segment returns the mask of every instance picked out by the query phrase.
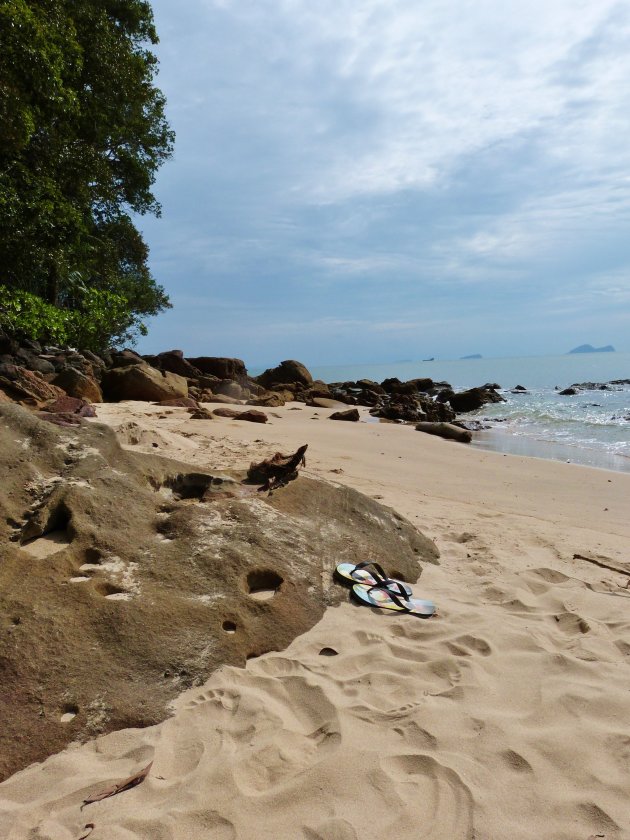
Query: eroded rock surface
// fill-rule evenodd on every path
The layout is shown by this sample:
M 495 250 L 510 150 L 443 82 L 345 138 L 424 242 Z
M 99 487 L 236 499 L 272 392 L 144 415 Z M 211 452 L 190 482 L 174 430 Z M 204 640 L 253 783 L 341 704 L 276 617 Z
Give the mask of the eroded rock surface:
M 183 688 L 203 682 L 222 662 L 240 666 L 249 658 L 284 646 L 319 620 L 325 607 L 349 596 L 331 577 L 338 562 L 378 559 L 390 574 L 414 582 L 424 562 L 437 562 L 437 547 L 402 517 L 355 491 L 300 477 L 270 497 L 241 482 L 242 476 L 196 471 L 189 465 L 122 449 L 111 428 L 82 421 L 77 428 L 58 428 L 17 405 L 0 405 L 0 558 L 0 778 L 79 740 L 122 727 L 147 726 L 168 716 L 168 704 Z

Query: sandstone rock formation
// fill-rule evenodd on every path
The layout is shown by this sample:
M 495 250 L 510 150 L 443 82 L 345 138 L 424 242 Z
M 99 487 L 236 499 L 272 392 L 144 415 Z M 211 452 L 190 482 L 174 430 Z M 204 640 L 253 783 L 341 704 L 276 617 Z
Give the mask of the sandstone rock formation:
M 160 401 L 166 399 L 188 396 L 188 385 L 186 379 L 176 374 L 165 371 L 160 371 L 148 365 L 143 361 L 139 364 L 129 364 L 125 366 L 112 368 L 104 374 L 102 383 L 104 395 L 108 401 L 115 402 L 126 400 L 133 400 Z
M 347 597 L 347 591 L 331 581 L 335 564 L 377 558 L 391 575 L 415 582 L 424 562 L 437 563 L 437 547 L 400 516 L 359 493 L 301 477 L 269 498 L 235 476 L 196 471 L 188 465 L 122 449 L 110 428 L 86 421 L 74 429 L 57 428 L 16 405 L 0 405 L 0 557 L 0 720 L 0 778 L 69 744 L 116 728 L 148 726 L 168 716 L 168 703 L 185 687 L 202 683 L 219 664 L 243 665 L 248 658 L 283 647 L 319 620 L 325 607 Z

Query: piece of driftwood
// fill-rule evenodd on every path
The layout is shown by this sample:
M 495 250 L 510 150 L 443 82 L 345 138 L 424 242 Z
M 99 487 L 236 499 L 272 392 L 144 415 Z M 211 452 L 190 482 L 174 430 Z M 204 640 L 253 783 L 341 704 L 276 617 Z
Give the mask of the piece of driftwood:
M 305 455 L 308 445 L 306 444 L 297 449 L 295 453 L 288 455 L 278 452 L 271 457 L 260 462 L 251 464 L 247 474 L 249 480 L 257 483 L 262 482 L 259 491 L 271 491 L 286 484 L 297 477 L 299 467 L 306 464 Z
M 581 554 L 574 553 L 573 558 L 583 560 L 603 568 L 626 576 L 630 575 L 630 570 L 618 567 Z
M 124 780 L 115 784 L 110 787 L 91 796 L 84 800 L 80 810 L 82 810 L 85 806 L 105 799 L 131 789 L 143 782 L 148 775 L 154 761 L 151 761 L 147 766 L 135 774 Z

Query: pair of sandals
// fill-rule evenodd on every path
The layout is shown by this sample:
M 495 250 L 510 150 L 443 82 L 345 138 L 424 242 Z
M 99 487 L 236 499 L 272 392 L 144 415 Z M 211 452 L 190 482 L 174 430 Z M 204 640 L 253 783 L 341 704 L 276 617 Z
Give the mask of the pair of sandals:
M 436 605 L 431 601 L 415 598 L 411 589 L 406 583 L 388 577 L 382 567 L 376 562 L 367 561 L 358 564 L 348 563 L 340 563 L 335 570 L 335 577 L 345 585 L 352 584 L 352 595 L 360 601 L 370 606 L 411 614 L 419 617 L 426 618 L 433 616 L 436 612 Z

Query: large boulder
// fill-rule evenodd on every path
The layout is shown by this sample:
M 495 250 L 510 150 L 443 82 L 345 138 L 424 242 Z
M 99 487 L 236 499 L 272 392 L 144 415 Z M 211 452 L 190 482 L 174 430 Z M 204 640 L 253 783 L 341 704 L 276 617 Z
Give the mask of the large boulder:
M 313 381 L 313 377 L 303 364 L 294 360 L 285 360 L 280 363 L 280 365 L 274 368 L 268 369 L 256 378 L 258 383 L 268 388 L 276 384 L 284 385 L 291 384 L 298 384 L 304 387 L 312 385 Z
M 116 351 L 111 353 L 111 367 L 121 367 L 125 366 L 145 364 L 145 360 L 140 355 L 129 349 L 125 349 L 121 351 Z
M 476 410 L 489 403 L 500 403 L 506 400 L 492 388 L 473 388 L 457 393 L 451 393 L 448 397 L 448 401 L 455 412 L 460 413 L 464 413 Z
M 72 367 L 66 367 L 59 372 L 52 381 L 56 385 L 61 388 L 70 396 L 85 400 L 91 403 L 98 403 L 103 402 L 103 397 L 101 389 L 97 382 L 93 378 L 89 377 Z
M 163 352 L 155 356 L 147 356 L 143 358 L 152 366 L 162 371 L 167 371 L 189 379 L 196 379 L 202 375 L 201 371 L 184 358 L 183 351 L 176 349 Z
M 329 419 L 333 420 L 354 422 L 358 422 L 360 419 L 360 415 L 358 409 L 353 408 L 334 412 L 329 416 Z
M 102 383 L 104 395 L 107 401 L 114 402 L 125 400 L 133 400 L 159 402 L 168 399 L 188 396 L 188 385 L 186 379 L 182 377 L 167 371 L 160 371 L 150 366 L 143 361 L 142 364 L 130 364 L 124 367 L 113 368 L 104 374 Z
M 216 377 L 220 379 L 228 379 L 237 380 L 247 376 L 247 371 L 243 360 L 235 358 L 213 357 L 197 357 L 186 360 L 204 374 Z
M 0 406 L 0 614 L 3 620 L 0 635 L 0 779 L 73 743 L 127 727 L 149 726 L 169 716 L 171 703 L 185 688 L 201 684 L 221 665 L 245 666 L 247 659 L 285 646 L 319 621 L 326 607 L 348 600 L 347 590 L 333 581 L 336 564 L 378 558 L 388 573 L 415 583 L 425 563 L 437 562 L 437 548 L 406 519 L 356 491 L 302 477 L 269 496 L 239 482 L 245 475 L 225 476 L 207 468 L 195 450 L 195 466 L 121 448 L 112 430 L 89 420 L 72 429 L 59 428 L 14 405 Z M 79 837 L 82 831 L 30 830 L 30 825 L 12 837 Z M 79 778 L 72 790 L 90 792 L 92 780 Z M 68 794 L 78 805 L 86 792 Z M 96 789 L 109 785 L 107 775 Z M 66 711 L 76 715 L 67 723 Z

